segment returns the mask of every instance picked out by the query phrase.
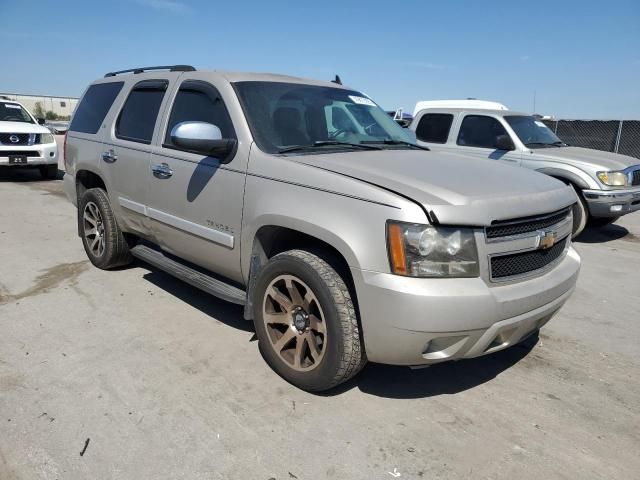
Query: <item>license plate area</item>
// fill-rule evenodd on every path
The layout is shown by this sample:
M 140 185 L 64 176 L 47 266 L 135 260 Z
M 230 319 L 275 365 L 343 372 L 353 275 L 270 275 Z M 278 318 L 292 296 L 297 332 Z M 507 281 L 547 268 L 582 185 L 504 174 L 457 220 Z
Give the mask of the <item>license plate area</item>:
M 13 155 L 8 157 L 9 161 L 9 164 L 19 165 L 28 163 L 28 157 L 25 155 Z

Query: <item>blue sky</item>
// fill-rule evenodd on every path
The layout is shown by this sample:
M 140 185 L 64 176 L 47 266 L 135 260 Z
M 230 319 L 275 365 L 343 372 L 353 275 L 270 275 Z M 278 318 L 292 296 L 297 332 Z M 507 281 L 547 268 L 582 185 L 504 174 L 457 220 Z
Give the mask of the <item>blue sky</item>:
M 478 1 L 436 2 L 427 0 L 385 1 L 257 1 L 157 0 L 50 1 L 0 0 L 2 63 L 0 70 L 0 91 L 78 96 L 90 81 L 110 70 L 158 64 L 186 63 L 201 68 L 272 72 L 329 80 L 337 72 L 348 86 L 364 91 L 387 109 L 402 107 L 411 111 L 417 100 L 473 97 L 501 101 L 513 109 L 532 111 L 534 90 L 537 94 L 537 112 L 568 118 L 640 118 L 640 1 Z

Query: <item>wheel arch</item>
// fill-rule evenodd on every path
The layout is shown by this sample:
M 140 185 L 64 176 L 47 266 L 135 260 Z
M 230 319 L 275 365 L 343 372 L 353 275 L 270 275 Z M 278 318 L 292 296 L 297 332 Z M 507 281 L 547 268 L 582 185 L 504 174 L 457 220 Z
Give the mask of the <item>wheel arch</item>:
M 577 174 L 573 172 L 567 170 L 555 168 L 544 167 L 536 170 L 537 171 L 548 175 L 559 180 L 572 185 L 576 187 L 577 190 L 587 189 L 590 188 L 589 184 L 582 178 Z

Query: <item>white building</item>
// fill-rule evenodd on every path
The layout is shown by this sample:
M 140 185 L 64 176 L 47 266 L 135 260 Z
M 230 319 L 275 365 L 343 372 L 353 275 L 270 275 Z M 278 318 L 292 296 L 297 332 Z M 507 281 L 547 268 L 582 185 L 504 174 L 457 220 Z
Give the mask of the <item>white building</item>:
M 6 99 L 16 101 L 25 106 L 29 111 L 35 115 L 36 103 L 40 103 L 44 112 L 51 111 L 57 115 L 63 117 L 70 117 L 72 114 L 78 102 L 78 98 L 70 97 L 62 97 L 42 95 L 27 95 L 12 93 L 6 93 L 0 92 L 0 99 L 4 97 Z

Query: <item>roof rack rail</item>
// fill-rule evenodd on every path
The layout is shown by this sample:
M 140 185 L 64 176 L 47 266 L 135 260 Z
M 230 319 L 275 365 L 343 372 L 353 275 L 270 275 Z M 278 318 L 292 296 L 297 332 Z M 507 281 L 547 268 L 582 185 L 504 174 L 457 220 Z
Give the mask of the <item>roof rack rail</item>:
M 141 67 L 106 73 L 103 77 L 112 77 L 121 74 L 128 73 L 132 73 L 137 74 L 142 73 L 146 71 L 161 70 L 168 70 L 172 72 L 183 72 L 196 71 L 195 67 L 188 65 L 172 65 L 168 66 L 163 66 Z

